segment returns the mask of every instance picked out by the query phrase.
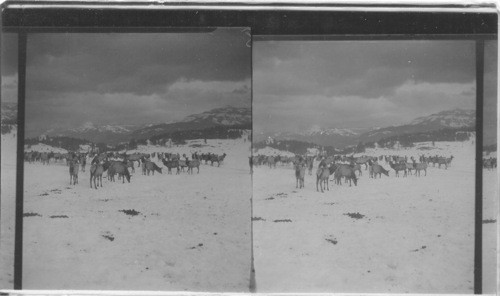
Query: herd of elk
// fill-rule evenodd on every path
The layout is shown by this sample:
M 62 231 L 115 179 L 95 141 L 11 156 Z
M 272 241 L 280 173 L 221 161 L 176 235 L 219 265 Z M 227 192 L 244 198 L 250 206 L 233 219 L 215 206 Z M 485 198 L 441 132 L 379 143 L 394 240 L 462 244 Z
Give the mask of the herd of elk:
M 497 158 L 495 157 L 491 157 L 483 159 L 483 168 L 490 170 L 491 170 L 497 167 Z
M 107 172 L 108 181 L 115 182 L 115 175 L 122 179 L 122 183 L 125 183 L 125 178 L 130 184 L 131 176 L 129 169 L 130 168 L 134 174 L 135 170 L 134 162 L 138 161 L 138 167 L 142 167 L 143 175 L 154 175 L 155 172 L 162 174 L 162 168 L 157 165 L 152 159 L 157 158 L 168 170 L 168 174 L 171 174 L 172 168 L 177 168 L 177 175 L 187 167 L 187 174 L 193 174 L 195 167 L 198 175 L 200 171 L 200 165 L 202 160 L 210 161 L 212 166 L 214 162 L 220 167 L 227 155 L 224 153 L 220 155 L 213 153 L 200 154 L 196 152 L 191 155 L 193 159 L 189 159 L 184 153 L 182 156 L 183 160 L 179 154 L 154 152 L 150 154 L 142 153 L 137 153 L 131 154 L 111 152 L 105 153 L 82 153 L 70 152 L 65 154 L 50 152 L 41 152 L 31 151 L 24 154 L 24 160 L 30 163 L 35 162 L 39 162 L 45 165 L 49 164 L 51 160 L 57 161 L 65 159 L 69 169 L 70 181 L 70 185 L 78 184 L 78 172 L 81 168 L 84 173 L 88 156 L 91 160 L 90 173 L 90 187 L 96 189 L 102 186 L 102 177 L 104 172 Z
M 395 173 L 398 178 L 403 171 L 403 177 L 407 177 L 409 174 L 420 178 L 422 170 L 427 177 L 427 169 L 430 163 L 437 164 L 440 169 L 442 164 L 445 170 L 450 166 L 454 156 L 446 157 L 441 156 L 427 157 L 423 155 L 419 156 L 420 163 L 413 157 L 393 155 L 380 155 L 376 157 L 368 156 L 362 156 L 358 157 L 337 155 L 331 156 L 320 156 L 296 155 L 292 157 L 279 155 L 257 155 L 250 158 L 251 166 L 265 165 L 271 168 L 276 168 L 277 163 L 284 165 L 292 163 L 295 171 L 296 183 L 296 188 L 304 188 L 301 171 L 307 169 L 311 176 L 314 160 L 320 161 L 319 166 L 316 172 L 316 190 L 324 193 L 324 189 L 329 190 L 328 180 L 330 175 L 334 175 L 335 182 L 338 186 L 342 184 L 341 180 L 344 179 L 344 183 L 349 182 L 351 187 L 353 182 L 356 187 L 360 176 L 362 176 L 362 166 L 364 165 L 365 170 L 369 170 L 369 177 L 374 179 L 378 178 L 382 178 L 382 175 L 389 176 L 389 170 L 383 167 L 381 163 L 384 161 Z M 484 168 L 496 166 L 496 159 L 492 158 L 484 161 Z
M 301 161 L 297 158 L 299 157 L 292 157 L 280 155 L 272 155 L 268 156 L 264 155 L 255 155 L 253 156 L 252 157 L 252 164 L 257 167 L 263 165 L 267 166 L 271 168 L 276 168 L 276 165 L 279 164 L 283 166 L 291 164 L 295 164 L 297 161 Z M 308 174 L 312 174 L 312 159 L 314 159 L 310 157 L 310 159 L 303 158 L 302 160 L 306 159 L 306 165 L 309 171 L 309 167 L 311 168 Z
M 24 153 L 24 160 L 29 163 L 33 163 L 38 162 L 44 165 L 48 165 L 52 162 L 57 163 L 65 160 L 68 167 L 72 163 L 74 159 L 77 159 L 81 166 L 82 164 L 84 172 L 85 158 L 88 153 L 62 153 L 56 152 L 50 151 L 52 152 L 45 152 L 32 151 Z

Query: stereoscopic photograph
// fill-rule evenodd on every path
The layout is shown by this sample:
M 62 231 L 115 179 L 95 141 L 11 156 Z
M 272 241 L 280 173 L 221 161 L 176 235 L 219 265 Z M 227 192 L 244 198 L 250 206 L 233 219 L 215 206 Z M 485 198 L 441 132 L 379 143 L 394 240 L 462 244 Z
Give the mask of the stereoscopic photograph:
M 168 4 L 95 9 L 96 2 L 72 11 L 74 3 L 48 8 L 44 2 L 21 4 L 15 2 L 2 10 L 1 61 L 1 126 L 0 289 L 43 290 L 49 293 L 141 291 L 223 293 L 347 293 L 496 294 L 498 285 L 498 67 L 497 14 L 456 13 L 457 6 L 440 13 L 401 12 L 388 15 L 386 6 L 360 12 L 361 4 L 344 7 L 326 3 L 320 8 L 299 4 L 228 5 Z M 443 23 L 460 24 L 465 26 L 439 26 Z
M 251 264 L 251 177 L 249 163 L 251 151 L 251 61 L 250 32 L 248 28 L 223 28 L 151 33 L 31 33 L 27 35 L 24 165 L 23 289 L 136 290 L 246 292 L 249 288 Z M 4 112 L 16 116 L 15 92 L 5 94 L 2 103 L 2 202 L 13 203 L 14 196 L 3 194 L 4 177 L 15 178 L 16 122 L 4 122 Z M 17 76 L 17 59 L 1 61 L 7 72 L 2 81 L 7 92 Z
M 253 52 L 253 230 L 256 277 L 259 292 L 448 293 L 474 293 L 474 253 L 476 125 L 476 49 L 474 40 L 393 40 L 355 41 L 267 40 L 254 41 Z M 488 193 L 484 227 L 490 249 L 482 254 L 485 261 L 496 262 L 493 231 L 496 225 L 494 205 L 498 206 L 492 193 Z M 496 284 L 490 277 L 492 264 L 484 270 L 485 290 L 494 293 Z M 494 142 L 495 124 L 488 124 L 489 144 Z M 495 84 L 490 82 L 489 102 L 496 101 Z M 495 172 L 485 170 L 485 182 L 492 184 Z M 497 80 L 496 69 L 489 67 L 486 74 L 491 80 Z M 495 61 L 496 50 L 489 49 L 486 61 Z

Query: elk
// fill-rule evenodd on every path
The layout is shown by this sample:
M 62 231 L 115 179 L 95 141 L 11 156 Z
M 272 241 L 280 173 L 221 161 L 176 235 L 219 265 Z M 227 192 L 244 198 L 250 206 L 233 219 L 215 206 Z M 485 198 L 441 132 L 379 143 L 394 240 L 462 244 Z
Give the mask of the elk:
M 296 181 L 296 188 L 299 188 L 299 184 L 301 189 L 302 188 L 304 187 L 304 183 L 305 173 L 306 168 L 304 164 L 305 163 L 299 162 L 295 164 L 294 165 Z
M 385 169 L 380 165 L 378 164 L 372 164 L 374 165 L 370 166 L 370 177 L 375 178 L 376 178 L 377 174 L 379 175 L 379 178 L 381 178 L 381 174 L 383 174 L 387 176 L 389 176 L 389 171 Z

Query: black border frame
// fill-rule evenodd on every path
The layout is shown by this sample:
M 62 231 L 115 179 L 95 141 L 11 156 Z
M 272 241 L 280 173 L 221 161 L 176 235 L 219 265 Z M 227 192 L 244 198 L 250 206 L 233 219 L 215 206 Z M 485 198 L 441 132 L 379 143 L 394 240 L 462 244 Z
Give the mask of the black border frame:
M 3 8 L 2 25 L 4 32 L 35 29 L 50 30 L 80 31 L 117 31 L 131 29 L 151 30 L 154 28 L 199 27 L 251 27 L 253 35 L 350 35 L 358 36 L 371 35 L 388 38 L 395 35 L 402 35 L 411 38 L 415 35 L 470 35 L 467 39 L 471 37 L 485 39 L 487 34 L 496 39 L 498 24 L 498 16 L 494 13 L 437 12 L 411 12 L 407 11 L 397 12 L 354 11 L 264 10 L 218 10 L 208 6 L 204 9 L 179 9 L 172 5 L 171 9 L 164 5 L 157 5 L 158 10 L 148 9 L 118 9 L 111 7 L 107 9 L 94 9 L 90 3 L 87 8 L 83 5 L 79 8 L 73 8 L 69 5 L 58 8 L 10 8 L 10 6 L 16 7 L 17 2 L 7 2 Z M 39 5 L 45 4 L 40 0 Z
M 436 8 L 436 5 L 374 5 L 295 4 L 290 8 L 284 4 L 264 5 L 241 4 L 245 9 L 232 9 L 230 4 L 194 2 L 188 5 L 131 2 L 114 3 L 63 1 L 10 1 L 1 5 L 2 11 L 1 19 L 2 32 L 18 33 L 18 98 L 18 152 L 17 163 L 14 289 L 22 289 L 22 237 L 24 189 L 23 183 L 26 55 L 27 33 L 70 32 L 165 32 L 198 30 L 209 27 L 251 27 L 252 42 L 264 40 L 331 40 L 473 40 L 476 45 L 476 166 L 475 217 L 474 275 L 474 294 L 482 294 L 482 174 L 483 102 L 484 50 L 484 40 L 498 40 L 498 15 L 492 12 L 418 11 L 427 8 Z M 409 8 L 417 11 L 368 11 L 372 8 Z M 455 8 L 466 9 L 475 7 L 449 4 L 437 8 Z M 252 276 L 254 271 L 252 263 Z

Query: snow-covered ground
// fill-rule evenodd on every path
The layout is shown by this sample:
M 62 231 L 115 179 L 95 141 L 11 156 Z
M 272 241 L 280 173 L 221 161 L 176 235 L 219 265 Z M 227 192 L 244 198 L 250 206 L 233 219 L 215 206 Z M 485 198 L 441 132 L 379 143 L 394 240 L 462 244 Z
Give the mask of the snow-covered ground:
M 248 164 L 251 143 L 242 139 L 232 140 L 208 140 L 208 148 L 227 153 L 226 159 L 220 167 L 201 164 L 200 173 L 173 175 L 167 173 L 143 176 L 138 168 L 132 176 L 131 182 L 122 184 L 121 180 L 113 183 L 103 178 L 103 188 L 90 189 L 88 166 L 86 172 L 79 173 L 79 185 L 69 185 L 68 167 L 63 163 L 47 165 L 25 163 L 23 289 L 61 289 L 215 291 L 246 292 L 249 288 L 251 263 L 251 222 L 250 218 L 251 180 Z M 4 203 L 13 210 L 13 194 L 4 199 L 4 180 L 10 182 L 14 173 L 15 163 L 3 163 L 4 149 L 2 149 L 2 210 Z M 4 271 L 2 263 L 2 288 L 7 288 L 12 281 L 12 272 Z M 2 262 L 12 262 L 12 254 L 2 245 Z M 2 220 L 14 221 L 14 214 L 10 212 L 5 217 L 2 211 Z M 142 152 L 159 151 L 157 147 L 140 147 Z M 190 147 L 175 147 L 184 153 L 189 153 Z M 8 241 L 7 248 L 13 250 L 13 241 Z M 5 227 L 2 222 L 2 234 Z
M 209 140 L 206 147 L 188 147 L 202 142 L 193 141 L 182 147 L 172 147 L 182 153 L 203 152 L 227 153 L 226 162 L 219 168 L 202 164 L 199 175 L 165 175 L 143 176 L 137 169 L 130 184 L 103 182 L 104 188 L 96 190 L 89 189 L 88 171 L 80 174 L 80 184 L 70 187 L 67 168 L 64 164 L 26 164 L 24 212 L 41 215 L 24 217 L 24 267 L 23 286 L 28 289 L 82 289 L 232 291 L 247 291 L 250 273 L 250 201 L 251 188 L 248 170 L 249 143 L 239 140 Z M 306 175 L 306 188 L 295 189 L 294 171 L 289 167 L 254 167 L 253 184 L 253 229 L 257 292 L 288 291 L 466 293 L 472 293 L 474 228 L 474 145 L 467 143 L 442 142 L 433 147 L 429 143 L 418 146 L 428 150 L 368 150 L 366 154 L 377 155 L 384 154 L 415 155 L 424 153 L 455 156 L 449 170 L 429 168 L 427 177 L 396 178 L 392 170 L 389 177 L 370 179 L 364 171 L 357 187 L 340 186 L 330 183 L 330 192 L 316 193 L 314 176 Z M 12 288 L 13 276 L 16 134 L 2 135 L 1 157 L 0 288 Z M 497 223 L 486 223 L 498 219 L 498 179 L 496 171 L 483 170 L 484 183 L 483 266 L 483 293 L 495 293 L 497 261 L 496 257 Z M 137 149 L 143 152 L 164 151 L 158 147 L 142 146 Z M 133 210 L 141 213 L 136 216 L 129 216 L 119 210 Z M 360 219 L 350 218 L 349 213 L 365 215 Z
M 13 288 L 14 260 L 14 242 L 15 220 L 15 203 L 16 181 L 16 160 L 17 138 L 17 134 L 15 131 L 1 136 L 1 169 L 0 174 L 1 178 L 0 191 L 0 288 Z
M 500 257 L 500 250 L 498 245 L 499 223 L 499 200 L 500 196 L 499 187 L 499 181 L 498 170 L 483 170 L 483 253 L 483 294 L 499 294 L 500 282 L 497 281 L 499 276 L 498 270 L 499 266 L 497 261 Z
M 305 189 L 296 189 L 293 168 L 280 166 L 274 169 L 263 166 L 254 168 L 253 183 L 253 231 L 257 292 L 291 292 L 448 293 L 473 293 L 474 241 L 475 145 L 471 142 L 439 142 L 434 146 L 430 143 L 422 143 L 413 148 L 405 150 L 369 149 L 364 155 L 398 155 L 417 156 L 423 154 L 433 155 L 454 156 L 452 165 L 448 170 L 429 167 L 426 177 L 396 177 L 392 168 L 389 176 L 371 180 L 364 168 L 357 187 L 346 184 L 339 186 L 330 181 L 330 190 L 323 193 L 316 191 L 314 169 L 312 177 L 306 174 Z M 496 223 L 484 223 L 484 293 L 495 293 L 496 237 Z M 496 175 L 493 171 L 485 171 L 484 220 L 497 220 L 498 193 L 495 189 Z M 383 166 L 390 169 L 389 165 L 382 161 Z

